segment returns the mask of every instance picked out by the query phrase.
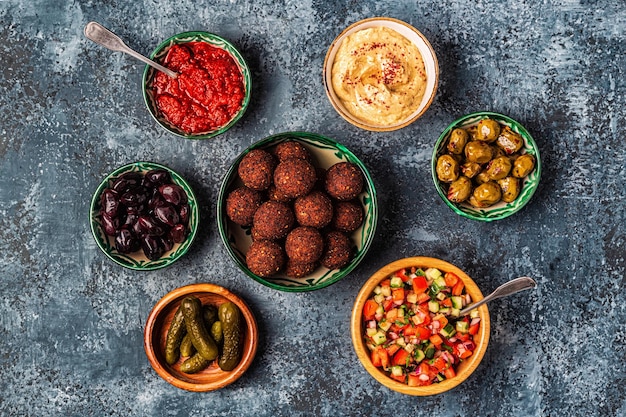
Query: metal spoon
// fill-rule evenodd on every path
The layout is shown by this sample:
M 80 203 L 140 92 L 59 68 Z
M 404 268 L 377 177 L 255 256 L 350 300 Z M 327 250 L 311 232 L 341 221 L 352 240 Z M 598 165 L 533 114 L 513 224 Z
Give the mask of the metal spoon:
M 518 277 L 500 286 L 490 294 L 474 304 L 468 306 L 460 311 L 459 315 L 463 316 L 467 314 L 472 310 L 492 300 L 510 295 L 525 290 L 535 288 L 537 285 L 533 279 L 529 277 Z
M 113 51 L 118 51 L 126 53 L 162 72 L 175 79 L 178 75 L 177 73 L 149 59 L 128 47 L 117 35 L 98 23 L 92 21 L 87 24 L 84 29 L 85 36 L 94 42 Z

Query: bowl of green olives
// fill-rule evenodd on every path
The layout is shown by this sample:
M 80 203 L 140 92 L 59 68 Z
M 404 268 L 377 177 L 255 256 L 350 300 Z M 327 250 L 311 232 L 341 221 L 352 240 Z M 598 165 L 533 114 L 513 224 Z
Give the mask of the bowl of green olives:
M 197 202 L 193 191 L 185 179 L 172 169 L 157 163 L 140 161 L 119 167 L 105 177 L 99 185 L 92 198 L 90 209 L 90 222 L 92 234 L 98 246 L 109 259 L 126 268 L 137 270 L 154 270 L 169 266 L 187 252 L 193 241 L 197 231 L 199 218 Z
M 519 211 L 530 201 L 538 186 L 541 174 L 541 161 L 538 147 L 529 132 L 517 121 L 499 113 L 483 111 L 469 114 L 457 119 L 447 127 L 439 137 L 434 147 L 431 161 L 433 181 L 439 195 L 449 208 L 461 216 L 475 220 L 488 222 L 505 218 Z

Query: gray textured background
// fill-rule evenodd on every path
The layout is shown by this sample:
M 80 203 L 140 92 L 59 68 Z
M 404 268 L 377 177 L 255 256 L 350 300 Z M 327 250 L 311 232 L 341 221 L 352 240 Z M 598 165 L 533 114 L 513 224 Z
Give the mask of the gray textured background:
M 622 0 L 434 1 L 172 1 L 0 0 L 0 389 L 0 416 L 172 415 L 338 416 L 343 415 L 483 416 L 622 416 L 626 414 L 625 361 L 626 186 L 625 131 L 626 8 Z M 331 137 L 348 146 L 369 167 L 379 193 L 380 219 L 370 255 L 352 274 L 333 286 L 313 293 L 282 293 L 264 287 L 242 274 L 228 257 L 216 231 L 215 206 L 219 184 L 231 161 L 248 145 L 268 135 L 291 130 L 311 131 Z M 486 293 L 512 277 L 528 274 L 538 279 L 538 290 L 491 303 L 492 337 L 487 353 L 473 377 L 455 389 L 437 397 L 417 398 L 399 395 L 376 383 L 358 362 L 349 337 L 349 318 L 354 297 L 367 277 L 390 260 L 412 255 L 438 256 L 466 270 Z M 199 143 L 171 136 L 155 124 L 144 105 L 139 86 L 144 66 L 130 57 L 97 46 L 83 37 L 83 26 L 92 19 L 104 24 L 145 55 L 169 35 L 188 30 L 207 30 L 224 36 L 241 49 L 253 72 L 252 102 L 244 118 L 224 135 Z M 428 112 L 413 125 L 394 133 L 373 133 L 355 129 L 334 112 L 323 91 L 321 68 L 328 45 L 349 23 L 372 16 L 392 16 L 411 23 L 427 36 L 438 55 L 441 73 L 438 95 Z M 152 370 L 142 347 L 142 329 L 151 307 L 168 291 L 195 282 L 211 282 L 230 288 L 249 302 L 260 324 L 260 342 L 256 359 L 246 374 L 232 385 L 213 393 L 190 393 L 170 386 Z M 505 113 L 523 123 L 539 144 L 544 170 L 540 187 L 528 206 L 511 218 L 488 225 L 457 217 L 438 197 L 430 178 L 429 158 L 439 133 L 457 117 L 480 109 Z M 89 201 L 100 180 L 114 168 L 136 160 L 150 160 L 171 166 L 190 181 L 201 201 L 201 230 L 190 252 L 172 267 L 154 272 L 133 272 L 113 264 L 96 248 L 87 220 Z

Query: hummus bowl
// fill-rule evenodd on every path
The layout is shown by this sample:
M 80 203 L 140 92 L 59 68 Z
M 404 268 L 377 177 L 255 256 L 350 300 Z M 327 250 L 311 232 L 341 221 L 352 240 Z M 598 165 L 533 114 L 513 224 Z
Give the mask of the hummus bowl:
M 421 117 L 431 104 L 436 94 L 438 84 L 439 72 L 438 62 L 433 48 L 425 36 L 412 26 L 400 20 L 384 17 L 377 17 L 359 21 L 346 28 L 332 43 L 326 55 L 323 68 L 323 79 L 326 93 L 333 107 L 346 121 L 362 129 L 373 131 L 392 131 L 405 127 Z

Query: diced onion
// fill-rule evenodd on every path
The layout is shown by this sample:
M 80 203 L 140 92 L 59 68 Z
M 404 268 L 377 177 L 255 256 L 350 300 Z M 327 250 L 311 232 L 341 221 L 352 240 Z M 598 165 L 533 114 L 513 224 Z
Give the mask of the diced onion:
M 426 374 L 421 374 L 417 377 L 422 381 L 425 382 L 429 380 L 429 376 Z
M 472 326 L 479 323 L 481 319 L 479 318 L 475 318 L 471 320 L 470 326 Z
M 377 324 L 376 320 L 370 320 L 369 322 L 368 320 L 367 327 L 370 328 L 376 328 Z

